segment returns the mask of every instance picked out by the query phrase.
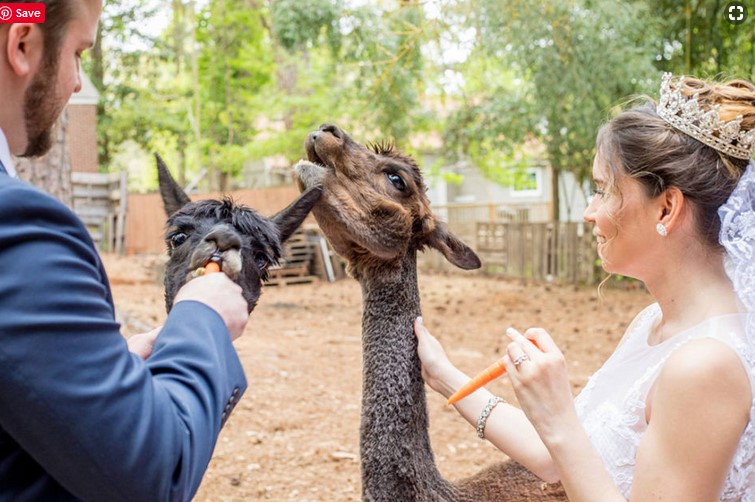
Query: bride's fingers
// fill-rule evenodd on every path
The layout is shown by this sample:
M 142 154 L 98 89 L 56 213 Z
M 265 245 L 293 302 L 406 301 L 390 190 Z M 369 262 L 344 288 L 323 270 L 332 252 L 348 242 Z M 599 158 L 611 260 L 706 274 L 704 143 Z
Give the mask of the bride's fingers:
M 545 329 L 539 328 L 531 328 L 526 330 L 524 336 L 531 341 L 543 352 L 559 352 L 559 349 L 550 335 Z
M 509 327 L 506 331 L 507 336 L 514 342 L 520 346 L 524 354 L 531 358 L 539 353 L 538 346 L 536 345 L 530 340 L 513 327 Z
M 502 359 L 504 366 L 507 369 L 506 374 L 514 385 L 519 382 L 518 368 L 514 365 L 511 357 L 508 352 L 508 347 L 506 353 Z
M 429 331 L 428 331 L 423 322 L 423 318 L 420 316 L 415 319 L 414 324 L 414 333 L 418 338 L 424 335 L 430 335 Z
M 513 367 L 512 373 L 518 376 L 518 372 L 523 369 L 530 359 L 529 355 L 524 350 L 520 343 L 516 342 L 511 342 L 508 346 L 506 355 Z
M 560 351 L 550 335 L 547 331 L 541 328 L 528 328 L 523 335 L 514 328 L 509 328 L 506 333 L 511 340 L 521 344 L 526 352 L 530 355 L 540 352 L 547 353 L 554 352 L 559 353 Z M 536 348 L 539 352 L 532 352 Z

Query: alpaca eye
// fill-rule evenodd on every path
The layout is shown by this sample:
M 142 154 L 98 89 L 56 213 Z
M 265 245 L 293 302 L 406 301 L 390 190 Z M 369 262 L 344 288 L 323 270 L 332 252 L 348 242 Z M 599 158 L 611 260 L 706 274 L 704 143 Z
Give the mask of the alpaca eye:
M 396 189 L 402 191 L 406 190 L 407 186 L 405 181 L 400 175 L 393 173 L 385 173 L 388 179 Z
M 262 253 L 259 253 L 255 255 L 255 263 L 260 270 L 264 270 L 270 265 L 270 261 L 266 255 Z
M 174 234 L 169 237 L 169 244 L 171 249 L 175 249 L 185 242 L 188 237 L 185 233 L 180 232 L 175 234 Z

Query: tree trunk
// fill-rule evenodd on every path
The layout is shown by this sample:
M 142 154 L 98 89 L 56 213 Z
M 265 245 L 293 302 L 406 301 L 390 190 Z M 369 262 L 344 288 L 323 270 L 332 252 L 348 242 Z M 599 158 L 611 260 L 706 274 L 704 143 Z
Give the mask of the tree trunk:
M 28 182 L 46 192 L 59 200 L 69 207 L 73 205 L 71 174 L 72 170 L 66 137 L 68 121 L 67 110 L 64 110 L 57 122 L 53 132 L 53 143 L 51 149 L 46 155 L 36 158 L 15 158 L 14 162 L 19 178 Z
M 685 74 L 691 74 L 692 62 L 692 40 L 693 36 L 692 29 L 692 13 L 691 0 L 685 0 L 684 6 L 685 26 L 685 50 L 684 55 L 685 65 L 684 63 L 685 70 Z
M 189 24 L 190 28 L 189 38 L 192 42 L 191 45 L 190 60 L 192 76 L 192 105 L 194 116 L 192 126 L 194 136 L 193 140 L 196 160 L 197 172 L 202 172 L 203 166 L 202 150 L 201 107 L 202 103 L 201 98 L 201 90 L 199 72 L 199 52 L 196 29 L 195 25 L 196 13 L 194 0 L 190 0 L 187 5 L 187 18 L 191 20 Z
M 187 19 L 186 6 L 183 0 L 172 0 L 173 18 L 173 46 L 176 69 L 176 75 L 179 76 L 183 74 L 184 68 L 184 62 L 186 58 L 185 50 L 187 37 L 187 32 L 186 25 L 193 25 L 193 5 L 191 5 L 192 11 L 192 17 L 187 24 L 186 17 Z M 187 180 L 187 171 L 185 150 L 187 146 L 185 137 L 183 133 L 179 131 L 177 140 L 177 144 L 179 160 L 177 166 L 177 180 L 180 186 L 186 186 Z
M 560 170 L 556 168 L 552 168 L 552 181 L 551 185 L 552 207 L 552 221 L 558 222 L 560 218 L 560 195 L 559 190 Z

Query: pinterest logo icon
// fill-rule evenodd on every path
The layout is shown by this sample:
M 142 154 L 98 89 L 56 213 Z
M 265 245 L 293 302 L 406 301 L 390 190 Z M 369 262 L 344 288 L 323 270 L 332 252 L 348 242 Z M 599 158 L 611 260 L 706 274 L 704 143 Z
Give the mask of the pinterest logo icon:
M 46 11 L 44 3 L 36 2 L 8 3 L 0 1 L 0 23 L 8 24 L 9 23 L 44 23 Z

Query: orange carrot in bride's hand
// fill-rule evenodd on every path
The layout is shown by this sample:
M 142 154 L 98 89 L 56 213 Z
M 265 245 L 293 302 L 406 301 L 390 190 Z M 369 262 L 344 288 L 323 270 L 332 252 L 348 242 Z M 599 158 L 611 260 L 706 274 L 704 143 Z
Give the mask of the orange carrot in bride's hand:
M 465 397 L 482 387 L 488 383 L 504 374 L 506 370 L 503 362 L 503 358 L 501 358 L 478 374 L 467 383 L 455 392 L 447 401 L 447 405 L 450 405 Z
M 505 373 L 506 369 L 504 365 L 503 357 L 486 368 L 474 377 L 466 384 L 457 390 L 447 401 L 448 406 L 464 398 L 493 380 L 501 376 Z M 540 348 L 535 340 L 530 340 L 536 347 Z

